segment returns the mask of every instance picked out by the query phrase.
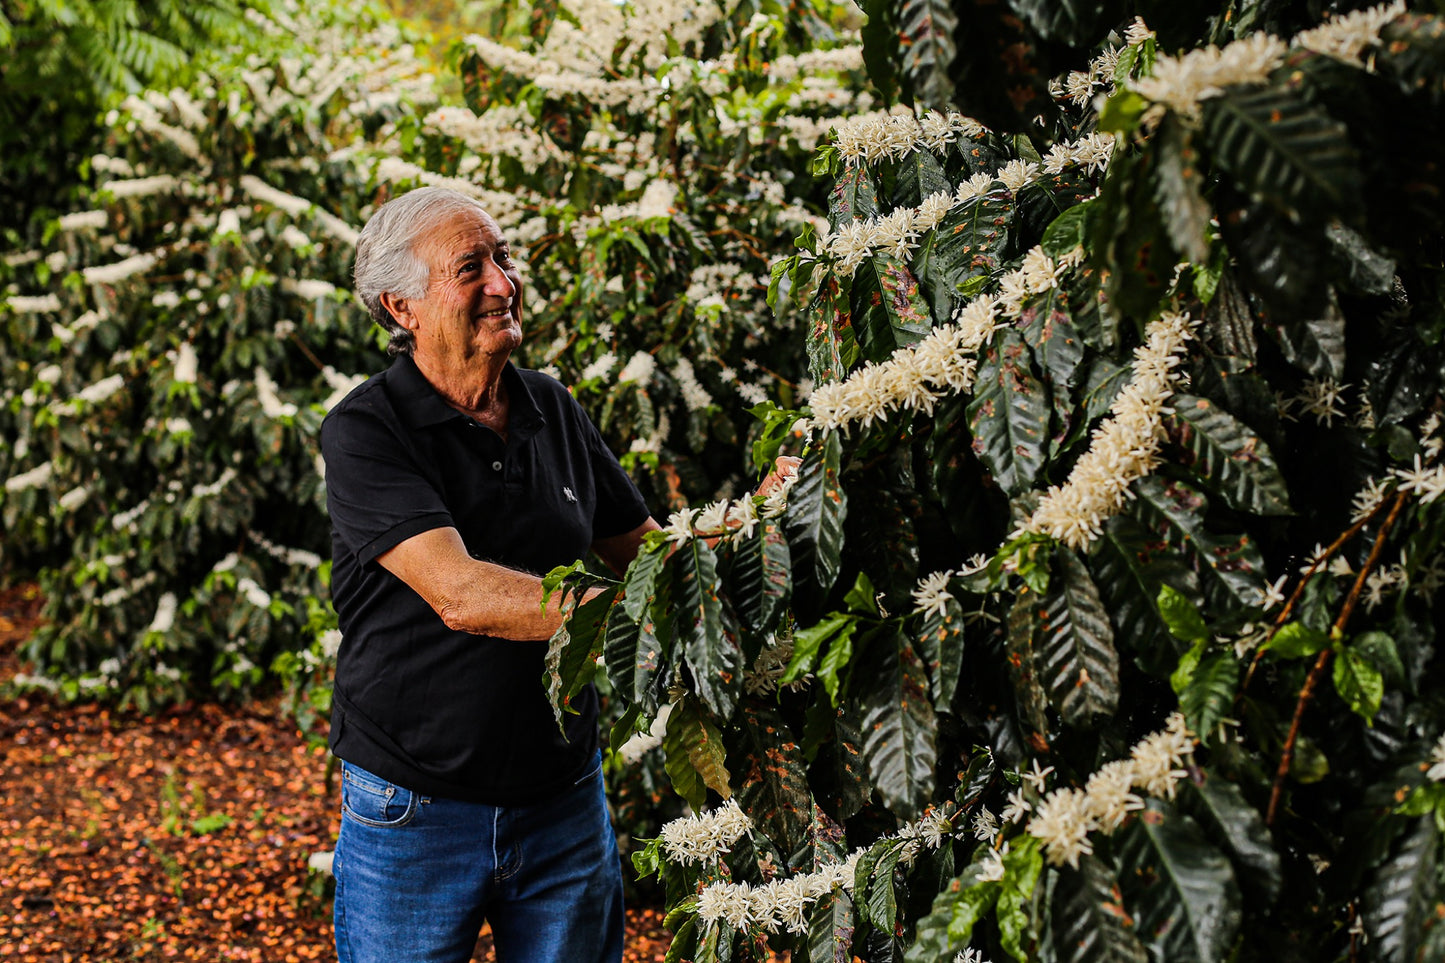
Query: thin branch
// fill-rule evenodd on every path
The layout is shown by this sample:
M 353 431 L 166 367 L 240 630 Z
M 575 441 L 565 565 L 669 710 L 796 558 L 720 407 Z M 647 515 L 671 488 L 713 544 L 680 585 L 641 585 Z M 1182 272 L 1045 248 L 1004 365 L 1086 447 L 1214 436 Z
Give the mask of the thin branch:
M 1387 504 L 1383 498 L 1370 512 L 1335 539 L 1308 567 L 1304 572 L 1280 613 L 1276 618 L 1268 636 L 1257 648 L 1240 690 L 1241 697 L 1247 689 L 1258 665 L 1273 637 L 1287 622 L 1310 580 L 1318 570 L 1342 548 L 1344 544 L 1368 525 Z
M 1333 648 L 1326 648 L 1318 656 L 1300 692 L 1291 724 L 1276 772 L 1266 816 L 1266 825 L 1273 826 L 1284 784 L 1289 772 L 1304 713 L 1312 693 L 1322 677 L 1333 653 Z M 1409 497 L 1406 492 L 1399 492 L 1392 501 L 1390 511 L 1378 533 L 1367 560 L 1360 570 L 1342 609 L 1331 630 L 1330 637 L 1332 641 L 1341 637 L 1363 590 L 1367 577 L 1378 561 L 1389 533 Z

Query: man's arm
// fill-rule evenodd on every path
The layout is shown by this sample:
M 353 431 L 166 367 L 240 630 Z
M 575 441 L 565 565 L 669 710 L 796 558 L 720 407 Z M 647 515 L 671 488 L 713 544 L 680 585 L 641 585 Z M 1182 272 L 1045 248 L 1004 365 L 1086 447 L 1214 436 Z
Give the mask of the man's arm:
M 593 541 L 592 549 L 618 576 L 624 573 L 640 549 L 646 533 L 660 529 L 659 524 L 649 516 L 643 524 L 632 530 L 623 534 Z
M 471 557 L 457 529 L 448 527 L 429 530 L 406 539 L 378 557 L 376 561 L 419 594 L 450 629 L 514 640 L 542 640 L 550 638 L 562 622 L 560 592 L 542 610 L 542 578 Z

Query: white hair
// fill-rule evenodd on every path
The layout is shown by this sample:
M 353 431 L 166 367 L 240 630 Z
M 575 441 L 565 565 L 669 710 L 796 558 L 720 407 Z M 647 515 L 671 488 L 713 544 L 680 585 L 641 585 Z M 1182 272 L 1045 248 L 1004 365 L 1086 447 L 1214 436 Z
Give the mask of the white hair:
M 416 189 L 384 203 L 368 221 L 358 238 L 353 276 L 355 291 L 376 323 L 390 334 L 387 351 L 392 355 L 413 353 L 415 335 L 402 326 L 382 304 L 381 295 L 386 292 L 405 299 L 419 299 L 425 296 L 429 282 L 429 265 L 416 252 L 417 243 L 434 226 L 462 210 L 486 211 L 476 199 L 453 189 L 427 186 Z

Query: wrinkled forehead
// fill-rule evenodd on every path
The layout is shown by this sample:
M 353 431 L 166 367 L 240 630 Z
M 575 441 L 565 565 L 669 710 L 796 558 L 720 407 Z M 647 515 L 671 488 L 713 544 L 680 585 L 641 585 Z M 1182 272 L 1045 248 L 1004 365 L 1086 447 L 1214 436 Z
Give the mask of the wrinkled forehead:
M 448 266 L 453 262 L 468 255 L 477 254 L 487 255 L 499 248 L 505 248 L 507 244 L 503 233 L 494 218 L 480 207 L 451 211 L 435 220 L 421 231 L 415 242 L 414 249 L 429 265 L 433 270 Z

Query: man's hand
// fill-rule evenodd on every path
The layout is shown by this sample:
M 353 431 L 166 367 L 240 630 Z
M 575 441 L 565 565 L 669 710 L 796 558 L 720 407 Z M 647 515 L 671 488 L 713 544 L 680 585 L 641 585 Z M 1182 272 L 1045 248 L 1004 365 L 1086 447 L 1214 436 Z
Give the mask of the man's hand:
M 773 468 L 758 487 L 755 495 L 767 497 L 786 483 L 786 479 L 796 475 L 801 463 L 801 458 L 790 456 L 780 456 L 775 459 Z

